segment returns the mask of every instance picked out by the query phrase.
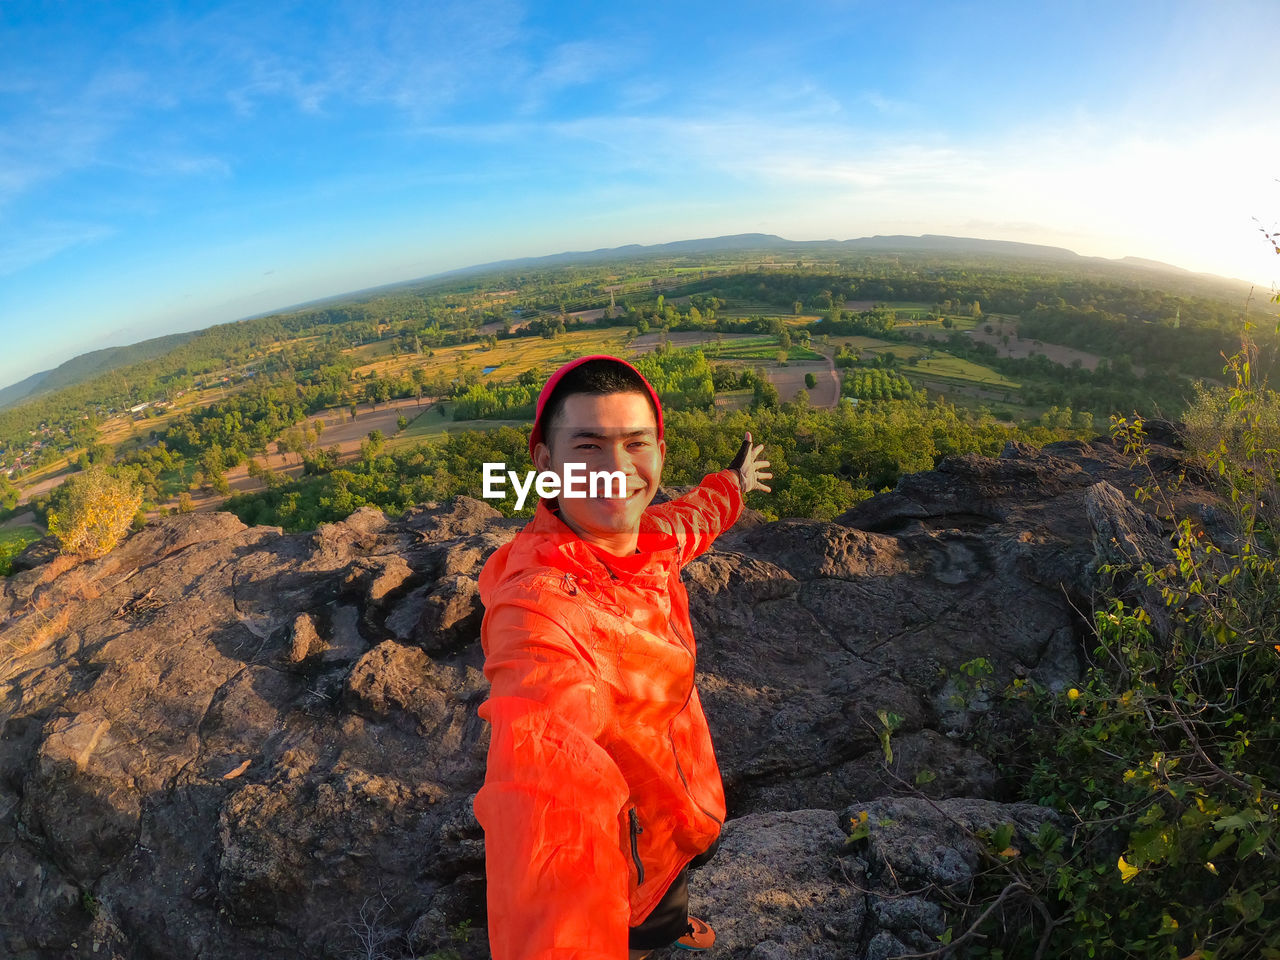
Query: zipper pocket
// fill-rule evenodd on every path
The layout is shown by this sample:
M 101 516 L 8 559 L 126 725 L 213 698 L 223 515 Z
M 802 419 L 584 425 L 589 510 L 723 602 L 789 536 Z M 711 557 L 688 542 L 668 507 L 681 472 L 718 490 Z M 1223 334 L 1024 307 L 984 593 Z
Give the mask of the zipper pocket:
M 674 717 L 668 723 L 668 736 L 677 771 L 687 794 L 701 812 L 723 828 L 723 821 L 705 809 L 694 797 L 680 762 L 674 735 Z M 696 678 L 691 684 L 689 691 L 677 716 L 685 711 L 688 707 L 696 687 Z M 672 621 L 672 626 L 677 637 L 689 652 L 693 654 L 677 624 Z
M 694 796 L 680 762 L 676 747 L 673 728 L 674 720 L 669 722 L 668 731 L 669 741 L 671 745 L 672 755 L 675 762 L 677 771 L 687 794 L 702 813 L 723 827 L 723 821 L 705 809 Z
M 643 884 L 645 876 L 644 868 L 639 855 L 638 844 L 638 835 L 643 832 L 643 827 L 640 825 L 636 808 L 632 807 L 628 812 L 630 824 L 630 840 L 632 857 L 638 871 L 638 883 Z

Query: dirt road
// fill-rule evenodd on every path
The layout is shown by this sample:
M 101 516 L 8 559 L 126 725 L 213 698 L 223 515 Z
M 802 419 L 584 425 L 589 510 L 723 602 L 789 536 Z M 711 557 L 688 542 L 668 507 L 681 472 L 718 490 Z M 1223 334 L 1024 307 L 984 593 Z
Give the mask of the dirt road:
M 60 485 L 64 480 L 74 472 L 70 467 L 19 491 L 18 505 L 24 504 L 36 499 Z
M 37 521 L 34 513 L 29 510 L 20 514 L 15 515 L 8 520 L 0 524 L 0 529 L 8 529 L 29 526 L 40 528 L 40 524 Z
M 434 401 L 423 397 L 420 407 L 416 398 L 406 398 L 382 404 L 375 410 L 363 403 L 354 422 L 346 409 L 332 410 L 310 417 L 310 421 L 320 419 L 326 422 L 317 446 L 325 450 L 335 446 L 339 448 L 339 462 L 349 461 L 359 455 L 360 445 L 372 430 L 379 429 L 388 439 L 397 432 L 396 419 L 402 414 L 411 421 L 420 413 L 427 411 Z M 258 461 L 277 474 L 295 478 L 302 475 L 302 466 L 296 454 L 282 456 L 274 452 Z M 247 464 L 241 464 L 224 474 L 233 493 L 256 492 L 266 488 L 260 481 L 247 475 Z M 215 493 L 203 494 L 192 493 L 193 508 L 199 511 L 217 510 L 226 498 Z M 172 510 L 177 504 L 176 496 L 167 504 Z
M 840 391 L 840 381 L 833 362 L 829 356 L 817 361 L 790 361 L 786 367 L 771 367 L 766 370 L 766 376 L 779 392 L 780 401 L 790 401 L 797 391 L 805 388 L 805 374 L 813 373 L 817 381 L 816 386 L 808 392 L 810 403 L 815 408 L 834 409 L 839 401 Z

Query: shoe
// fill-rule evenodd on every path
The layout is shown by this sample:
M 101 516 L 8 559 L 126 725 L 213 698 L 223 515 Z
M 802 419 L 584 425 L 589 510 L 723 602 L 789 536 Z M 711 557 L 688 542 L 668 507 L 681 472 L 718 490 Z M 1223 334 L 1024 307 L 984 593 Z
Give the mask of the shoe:
M 672 945 L 678 948 L 693 951 L 701 951 L 709 949 L 714 943 L 716 938 L 715 932 L 706 922 L 691 916 L 688 919 L 687 932 Z

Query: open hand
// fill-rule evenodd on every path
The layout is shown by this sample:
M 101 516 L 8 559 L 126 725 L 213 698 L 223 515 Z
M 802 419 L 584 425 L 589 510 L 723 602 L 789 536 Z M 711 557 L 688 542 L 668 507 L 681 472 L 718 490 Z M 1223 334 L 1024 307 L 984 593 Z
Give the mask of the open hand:
M 771 492 L 771 487 L 761 481 L 772 479 L 769 461 L 760 459 L 764 449 L 763 445 L 753 445 L 751 435 L 749 431 L 744 434 L 744 440 L 729 468 L 737 473 L 740 485 L 744 494 L 757 490 Z

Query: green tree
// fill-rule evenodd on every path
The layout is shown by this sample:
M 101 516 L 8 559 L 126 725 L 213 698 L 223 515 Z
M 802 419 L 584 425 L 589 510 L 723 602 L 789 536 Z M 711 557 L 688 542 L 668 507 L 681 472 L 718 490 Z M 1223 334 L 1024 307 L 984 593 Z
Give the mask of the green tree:
M 94 465 L 89 470 L 70 476 L 58 491 L 56 507 L 51 507 L 48 516 L 49 532 L 58 538 L 63 552 L 80 555 L 91 559 L 103 556 L 114 547 L 129 528 L 142 502 L 142 492 L 138 485 L 130 479 L 112 475 L 102 465 Z
M 15 509 L 19 498 L 19 492 L 17 487 L 9 481 L 7 477 L 0 476 L 0 509 L 9 510 Z

